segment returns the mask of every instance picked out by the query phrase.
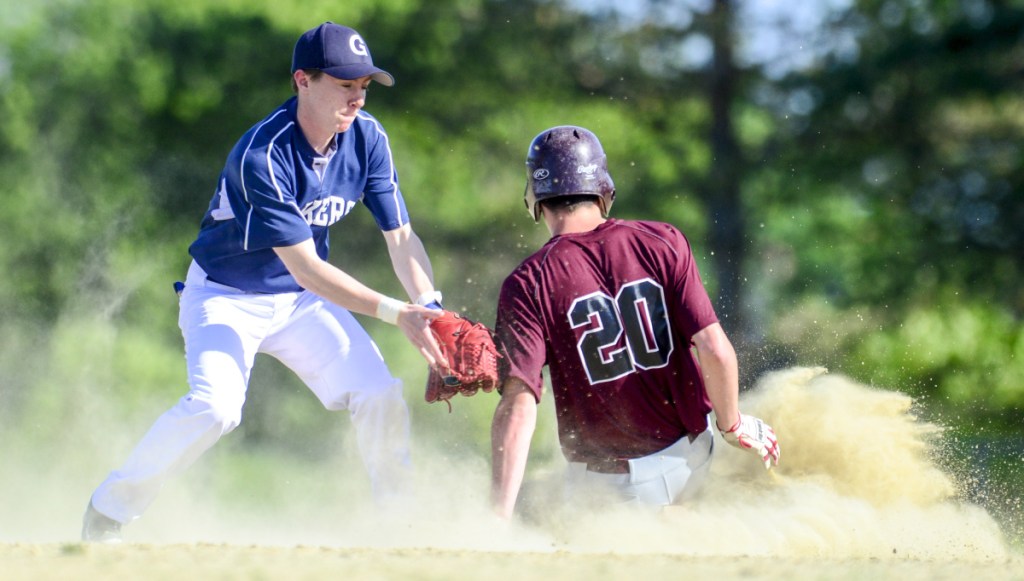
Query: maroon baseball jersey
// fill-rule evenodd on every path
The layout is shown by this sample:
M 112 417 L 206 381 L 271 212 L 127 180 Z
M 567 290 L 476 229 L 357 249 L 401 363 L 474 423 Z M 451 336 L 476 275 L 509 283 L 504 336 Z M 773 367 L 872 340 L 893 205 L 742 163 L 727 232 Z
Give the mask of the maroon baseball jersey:
M 543 366 L 548 365 L 554 394 L 560 443 L 567 460 L 577 462 L 639 457 L 663 449 L 687 434 L 705 431 L 710 406 L 691 343 L 692 335 L 718 320 L 700 278 L 688 241 L 680 231 L 666 223 L 610 219 L 591 232 L 555 236 L 507 277 L 501 289 L 496 326 L 499 348 L 503 351 L 502 380 L 512 375 L 526 383 L 540 400 Z

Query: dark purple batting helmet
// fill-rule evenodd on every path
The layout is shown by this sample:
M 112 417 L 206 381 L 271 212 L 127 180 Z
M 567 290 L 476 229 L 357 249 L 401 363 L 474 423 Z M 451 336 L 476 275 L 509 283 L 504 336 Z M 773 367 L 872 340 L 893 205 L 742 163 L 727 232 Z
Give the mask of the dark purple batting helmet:
M 596 136 L 588 130 L 577 126 L 558 126 L 544 131 L 535 137 L 530 146 L 527 157 L 527 181 L 524 200 L 528 210 L 535 220 L 539 221 L 540 213 L 538 202 L 555 197 L 579 195 L 591 195 L 597 197 L 603 216 L 607 217 L 615 196 L 615 187 L 607 169 L 606 157 L 600 142 Z

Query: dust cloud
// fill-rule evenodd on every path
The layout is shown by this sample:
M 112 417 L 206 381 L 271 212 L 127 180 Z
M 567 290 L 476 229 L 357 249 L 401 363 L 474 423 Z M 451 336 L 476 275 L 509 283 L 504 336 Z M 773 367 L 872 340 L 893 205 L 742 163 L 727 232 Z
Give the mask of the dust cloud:
M 742 411 L 767 419 L 777 431 L 782 449 L 781 466 L 769 473 L 750 455 L 718 441 L 712 474 L 701 498 L 689 506 L 672 507 L 656 517 L 638 518 L 636 514 L 594 515 L 563 531 L 572 550 L 668 553 L 711 556 L 756 555 L 796 558 L 860 559 L 891 557 L 931 560 L 985 561 L 1005 559 L 1011 552 L 997 522 L 981 508 L 957 498 L 957 486 L 949 472 L 938 465 L 941 428 L 914 418 L 911 398 L 901 393 L 871 388 L 818 368 L 794 368 L 766 376 L 741 402 Z
M 765 376 L 756 388 L 742 395 L 741 409 L 773 424 L 783 449 L 780 467 L 768 473 L 754 457 L 717 439 L 713 471 L 701 496 L 693 503 L 656 512 L 614 507 L 598 513 L 580 514 L 564 509 L 559 463 L 531 470 L 521 501 L 521 517 L 512 523 L 497 522 L 488 510 L 489 458 L 424 444 L 416 451 L 417 497 L 413 503 L 382 512 L 370 504 L 358 455 L 351 449 L 340 449 L 319 466 L 255 473 L 268 486 L 282 487 L 287 502 L 262 504 L 258 501 L 223 503 L 215 490 L 226 487 L 207 460 L 176 479 L 143 518 L 125 527 L 127 544 L 220 543 L 246 545 L 356 549 L 429 549 L 479 552 L 569 554 L 646 554 L 719 557 L 729 556 L 828 559 L 902 558 L 935 561 L 982 562 L 1016 558 L 991 514 L 959 497 L 957 483 L 937 453 L 942 428 L 915 418 L 909 396 L 867 386 L 819 368 L 792 368 Z M 77 543 L 81 515 L 91 490 L 104 475 L 92 462 L 20 456 L 8 458 L 0 485 L 0 543 Z

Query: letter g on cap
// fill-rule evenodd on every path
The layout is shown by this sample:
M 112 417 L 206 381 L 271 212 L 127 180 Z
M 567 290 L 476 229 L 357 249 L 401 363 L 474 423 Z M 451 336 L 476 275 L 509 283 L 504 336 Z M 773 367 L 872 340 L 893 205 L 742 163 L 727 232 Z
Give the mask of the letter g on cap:
M 357 55 L 362 56 L 368 56 L 367 46 L 364 40 L 358 34 L 354 34 L 349 39 L 349 45 L 352 52 Z

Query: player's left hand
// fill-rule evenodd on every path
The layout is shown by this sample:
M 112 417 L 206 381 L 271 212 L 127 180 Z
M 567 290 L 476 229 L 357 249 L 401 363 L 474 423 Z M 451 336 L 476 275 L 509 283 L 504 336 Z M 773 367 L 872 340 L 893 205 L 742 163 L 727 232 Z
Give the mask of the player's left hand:
M 727 430 L 719 429 L 724 439 L 733 446 L 742 449 L 750 450 L 760 456 L 767 470 L 778 464 L 781 452 L 777 437 L 772 427 L 757 417 L 740 414 L 738 422 Z
M 430 330 L 446 361 L 438 365 L 431 365 L 424 397 L 427 402 L 444 401 L 451 407 L 450 400 L 457 395 L 472 396 L 478 391 L 490 392 L 496 388 L 498 380 L 498 354 L 490 329 L 480 323 L 468 319 L 456 313 L 446 310 L 437 318 L 430 321 Z

